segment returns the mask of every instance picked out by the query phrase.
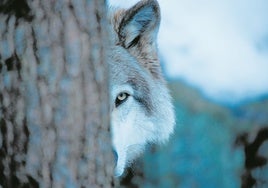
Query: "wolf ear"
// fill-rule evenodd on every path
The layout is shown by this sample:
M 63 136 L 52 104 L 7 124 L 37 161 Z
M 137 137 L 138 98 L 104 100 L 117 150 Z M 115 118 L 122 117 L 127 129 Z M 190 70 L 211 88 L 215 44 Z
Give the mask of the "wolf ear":
M 159 6 L 156 0 L 144 0 L 139 2 L 134 6 L 126 11 L 119 26 L 118 30 L 119 42 L 123 47 L 127 49 L 131 47 L 136 45 L 142 37 L 146 37 L 147 42 L 151 42 L 155 39 L 157 35 L 160 22 L 160 13 Z

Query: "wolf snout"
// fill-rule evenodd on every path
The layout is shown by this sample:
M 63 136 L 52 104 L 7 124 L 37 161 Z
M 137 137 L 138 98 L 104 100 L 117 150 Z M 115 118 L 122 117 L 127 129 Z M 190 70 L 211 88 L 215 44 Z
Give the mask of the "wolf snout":
M 117 165 L 118 157 L 118 153 L 113 149 L 114 160 L 115 166 Z

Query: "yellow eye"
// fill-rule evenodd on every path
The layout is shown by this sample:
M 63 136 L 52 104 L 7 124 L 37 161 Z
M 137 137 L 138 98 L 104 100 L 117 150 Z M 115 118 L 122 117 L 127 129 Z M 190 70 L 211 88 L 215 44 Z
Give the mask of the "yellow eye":
M 127 98 L 127 94 L 125 93 L 120 93 L 117 97 L 118 100 L 122 101 L 126 99 Z
M 120 93 L 117 97 L 115 101 L 115 106 L 117 107 L 127 100 L 127 99 L 129 96 L 129 94 L 125 92 L 121 92 L 123 93 Z

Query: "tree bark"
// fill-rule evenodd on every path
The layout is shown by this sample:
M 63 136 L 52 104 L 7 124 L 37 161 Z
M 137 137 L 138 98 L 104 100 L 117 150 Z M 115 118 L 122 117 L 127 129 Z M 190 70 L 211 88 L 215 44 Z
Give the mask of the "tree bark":
M 113 166 L 109 128 L 108 75 L 105 46 L 109 45 L 109 38 L 106 25 L 106 15 L 105 0 L 67 0 L 63 1 L 45 0 L 3 0 L 0 4 L 0 147 L 0 186 L 6 187 L 110 187 L 112 182 Z

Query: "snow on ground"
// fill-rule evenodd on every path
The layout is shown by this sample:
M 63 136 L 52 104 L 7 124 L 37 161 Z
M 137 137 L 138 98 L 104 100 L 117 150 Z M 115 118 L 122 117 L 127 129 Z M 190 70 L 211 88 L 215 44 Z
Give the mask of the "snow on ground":
M 264 0 L 224 0 L 220 1 L 206 0 L 159 0 L 162 14 L 162 21 L 159 33 L 159 48 L 166 64 L 165 68 L 168 75 L 172 78 L 179 78 L 199 89 L 207 96 L 212 99 L 222 102 L 234 103 L 251 98 L 257 97 L 268 93 L 268 1 Z M 136 3 L 138 0 L 110 0 L 111 5 L 127 8 Z

